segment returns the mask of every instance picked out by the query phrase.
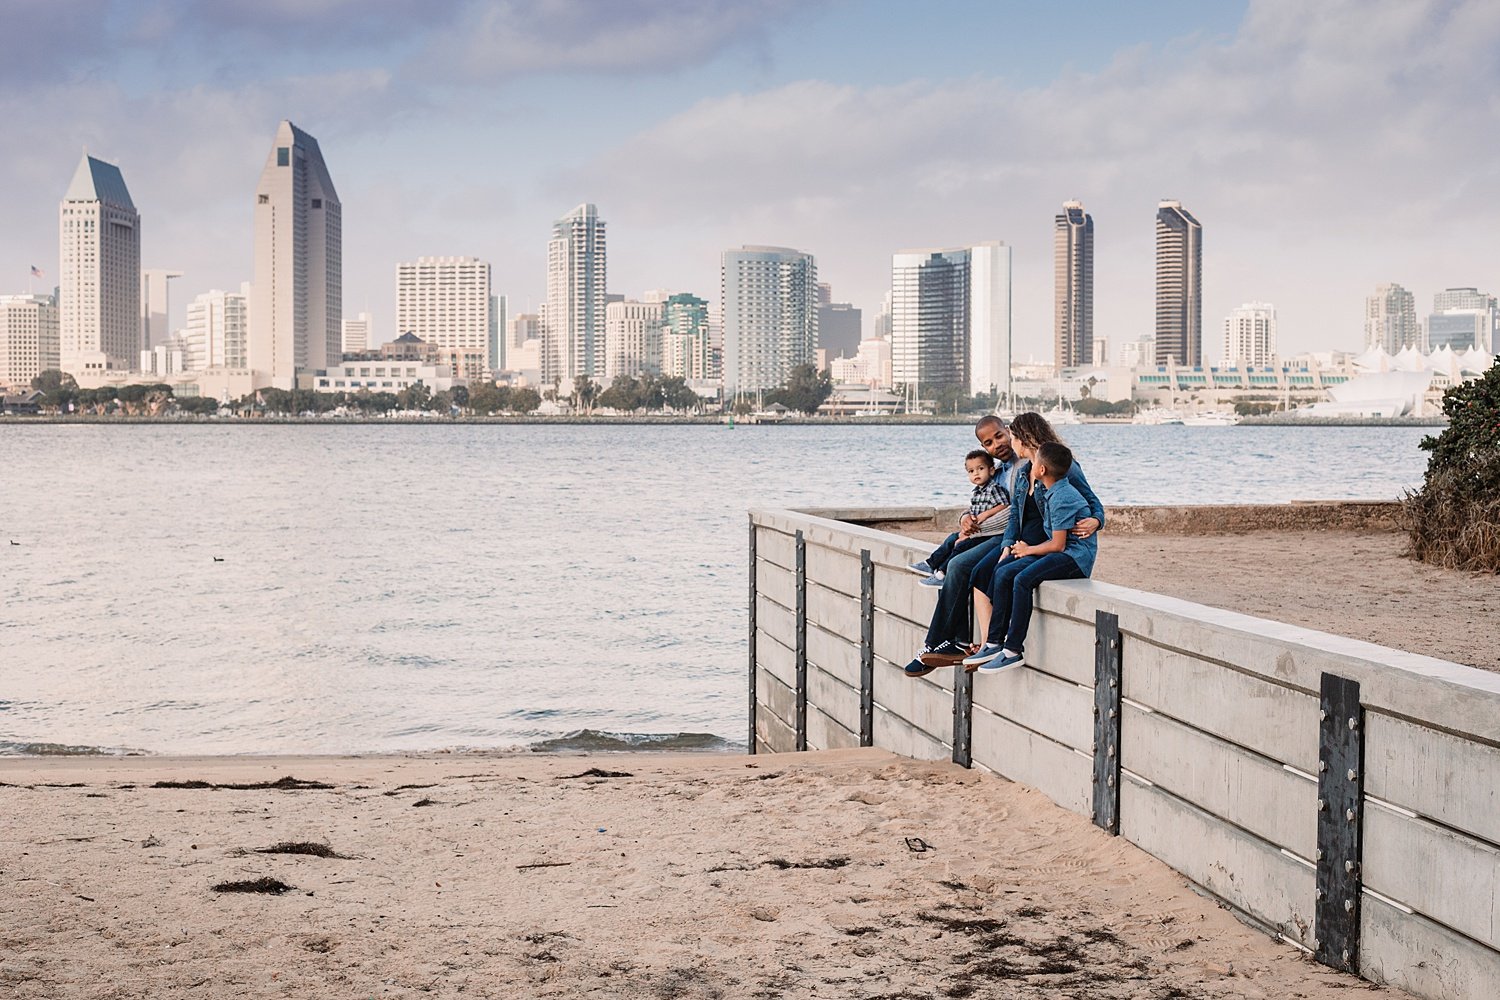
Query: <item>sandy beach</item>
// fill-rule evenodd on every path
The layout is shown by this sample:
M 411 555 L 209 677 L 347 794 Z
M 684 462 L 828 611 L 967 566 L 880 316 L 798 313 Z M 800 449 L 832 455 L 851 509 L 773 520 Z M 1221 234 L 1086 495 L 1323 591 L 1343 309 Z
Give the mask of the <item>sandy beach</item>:
M 1382 991 L 1322 967 L 1239 920 L 1160 863 L 1033 792 L 992 775 L 862 750 L 778 756 L 535 755 L 455 754 L 368 758 L 76 758 L 0 761 L 0 992 L 14 998 L 474 996 L 478 997 L 843 998 L 1030 997 L 1103 998 L 1328 998 Z M 291 887 L 278 894 L 215 891 L 215 885 L 265 879 Z M 338 857 L 258 852 L 287 842 L 320 845 Z M 228 788 L 291 778 L 293 788 Z

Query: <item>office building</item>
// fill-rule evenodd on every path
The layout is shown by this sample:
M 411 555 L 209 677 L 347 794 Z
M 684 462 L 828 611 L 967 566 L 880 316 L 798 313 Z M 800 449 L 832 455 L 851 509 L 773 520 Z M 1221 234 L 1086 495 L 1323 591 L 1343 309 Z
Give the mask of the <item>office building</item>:
M 142 326 L 141 311 L 140 218 L 117 166 L 84 154 L 60 205 L 59 363 L 62 369 L 76 376 L 85 372 L 134 368 L 139 360 Z
M 497 370 L 500 362 L 498 302 L 491 289 L 491 264 L 473 257 L 423 257 L 414 262 L 397 264 L 396 320 L 399 334 L 412 333 L 425 342 L 442 348 L 461 351 L 466 358 L 482 357 L 484 366 Z
M 45 295 L 0 295 L 0 388 L 26 388 L 41 371 L 59 369 L 60 361 L 59 313 L 55 299 Z
M 862 341 L 853 357 L 837 358 L 830 362 L 830 372 L 833 383 L 837 385 L 859 384 L 872 388 L 891 389 L 893 380 L 891 348 L 889 341 L 883 338 L 869 338 Z
M 1427 321 L 1426 340 L 1428 351 L 1434 351 L 1446 346 L 1459 353 L 1474 348 L 1490 353 L 1495 351 L 1498 316 L 1496 298 L 1471 287 L 1447 289 L 1435 294 L 1433 310 Z
M 596 379 L 604 376 L 604 335 L 606 295 L 606 231 L 595 204 L 581 204 L 555 223 L 548 250 L 547 295 L 542 321 L 541 377 L 545 383 L 587 375 Z
M 294 389 L 297 372 L 322 370 L 342 357 L 341 205 L 316 139 L 284 119 L 280 124 L 257 185 L 254 210 L 254 274 L 250 302 L 249 361 L 259 384 Z
M 973 394 L 1009 391 L 1011 350 L 1011 248 L 1002 243 L 988 242 L 968 247 L 900 251 L 893 256 L 890 342 L 894 383 L 914 389 L 917 394 L 956 387 Z
M 1251 302 L 1233 310 L 1224 322 L 1224 346 L 1222 362 L 1223 366 L 1265 366 L 1275 364 L 1277 359 L 1276 332 L 1277 321 L 1275 307 L 1269 303 Z
M 663 302 L 623 301 L 607 303 L 605 311 L 604 379 L 611 379 L 622 376 L 656 375 L 661 373 L 663 346 Z
M 1155 348 L 1157 364 L 1172 363 L 1191 367 L 1202 365 L 1202 273 L 1201 224 L 1177 201 L 1159 202 L 1156 220 L 1156 317 Z
M 341 354 L 358 354 L 370 350 L 372 339 L 372 315 L 367 312 L 361 312 L 351 319 L 347 317 L 342 320 L 341 335 Z
M 1397 283 L 1378 285 L 1375 293 L 1366 299 L 1365 322 L 1365 341 L 1367 347 L 1379 346 L 1392 356 L 1406 347 L 1421 349 L 1422 330 L 1416 316 L 1414 295 Z
M 719 378 L 717 354 L 713 346 L 711 336 L 710 313 L 707 302 L 689 293 L 678 293 L 668 297 L 663 305 L 662 356 L 662 376 L 692 380 L 710 380 Z
M 198 295 L 187 305 L 186 324 L 182 336 L 182 370 L 195 372 L 218 368 L 245 369 L 249 367 L 249 309 L 250 287 L 246 282 L 238 293 L 214 290 Z
M 142 350 L 146 351 L 170 338 L 169 323 L 169 282 L 182 276 L 182 272 L 162 269 L 147 269 L 142 271 L 141 294 Z
M 508 348 L 519 348 L 529 340 L 541 340 L 541 324 L 539 315 L 534 313 L 519 313 L 510 320 L 509 325 Z
M 829 359 L 852 356 L 857 353 L 862 336 L 862 311 L 851 304 L 832 301 L 831 285 L 820 282 L 819 289 L 818 320 L 818 348 L 824 351 Z
M 813 362 L 818 338 L 817 264 L 813 255 L 789 248 L 747 245 L 721 254 L 721 295 L 723 348 L 722 363 L 726 399 L 737 393 L 752 393 L 783 386 L 793 368 Z
M 1055 363 L 1059 369 L 1084 366 L 1095 362 L 1093 319 L 1094 229 L 1091 216 L 1086 213 L 1080 201 L 1064 202 L 1062 213 L 1055 216 L 1054 239 L 1055 279 Z

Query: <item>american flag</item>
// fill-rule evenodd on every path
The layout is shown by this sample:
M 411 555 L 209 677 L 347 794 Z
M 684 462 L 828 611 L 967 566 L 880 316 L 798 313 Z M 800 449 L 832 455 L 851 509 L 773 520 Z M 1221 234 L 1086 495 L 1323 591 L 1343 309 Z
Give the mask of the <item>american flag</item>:
M 30 268 L 31 277 L 40 278 L 45 277 L 45 273 L 40 269 L 33 264 Z

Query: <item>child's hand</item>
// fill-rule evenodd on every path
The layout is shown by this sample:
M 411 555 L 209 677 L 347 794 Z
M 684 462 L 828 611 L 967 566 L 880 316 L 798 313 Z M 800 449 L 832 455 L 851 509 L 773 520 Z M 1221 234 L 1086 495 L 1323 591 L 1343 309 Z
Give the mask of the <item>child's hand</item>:
M 1030 547 L 1027 543 L 1018 541 L 1011 546 L 1010 552 L 1011 556 L 1020 557 L 1027 555 Z

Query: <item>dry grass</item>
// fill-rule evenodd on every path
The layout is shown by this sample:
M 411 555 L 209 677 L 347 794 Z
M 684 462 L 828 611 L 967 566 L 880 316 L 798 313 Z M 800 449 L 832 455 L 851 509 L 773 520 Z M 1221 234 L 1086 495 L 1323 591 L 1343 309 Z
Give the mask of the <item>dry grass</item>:
M 1444 470 L 1430 475 L 1422 490 L 1406 494 L 1399 517 L 1409 540 L 1407 554 L 1420 561 L 1446 569 L 1500 573 L 1500 491 L 1485 491 L 1473 487 L 1474 471 Z M 1495 467 L 1477 470 L 1480 482 L 1500 481 L 1500 456 L 1480 464 Z

